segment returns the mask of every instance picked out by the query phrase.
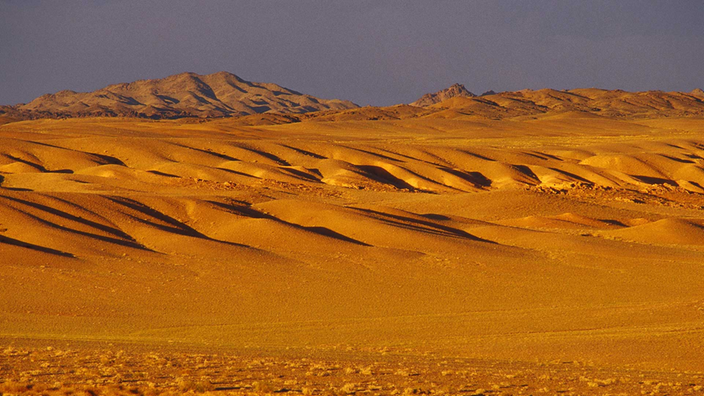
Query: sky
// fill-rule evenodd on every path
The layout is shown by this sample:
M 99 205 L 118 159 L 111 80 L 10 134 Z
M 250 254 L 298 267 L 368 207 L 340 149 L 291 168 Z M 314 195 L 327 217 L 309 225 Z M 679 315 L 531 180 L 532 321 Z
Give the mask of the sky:
M 543 88 L 563 89 L 597 87 L 605 89 L 687 91 L 704 86 L 704 1 L 700 0 L 432 0 L 422 1 L 366 0 L 61 0 L 0 0 L 0 104 L 25 103 L 43 94 L 62 90 L 91 91 L 115 83 L 164 77 L 187 71 L 205 74 L 227 70 L 249 81 L 272 82 L 316 97 L 347 99 L 361 105 L 381 106 L 410 102 L 425 94 L 459 83 L 474 93 Z

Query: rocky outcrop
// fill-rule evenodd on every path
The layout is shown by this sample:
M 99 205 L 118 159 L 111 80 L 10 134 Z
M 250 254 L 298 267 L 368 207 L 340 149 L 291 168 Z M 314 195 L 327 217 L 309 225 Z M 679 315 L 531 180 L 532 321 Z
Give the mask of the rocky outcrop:
M 433 93 L 426 94 L 414 102 L 410 103 L 410 105 L 420 107 L 428 106 L 456 97 L 475 97 L 476 95 L 469 91 L 461 84 L 453 84 L 453 85 L 443 90 Z

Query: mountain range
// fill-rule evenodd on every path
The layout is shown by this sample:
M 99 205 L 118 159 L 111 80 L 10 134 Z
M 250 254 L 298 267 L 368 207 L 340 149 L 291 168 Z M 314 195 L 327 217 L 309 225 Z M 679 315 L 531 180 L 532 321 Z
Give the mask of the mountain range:
M 455 85 L 447 89 L 424 96 L 410 105 L 398 105 L 386 107 L 364 107 L 334 111 L 324 111 L 313 113 L 292 115 L 284 119 L 265 115 L 244 116 L 236 121 L 244 125 L 306 121 L 346 121 L 395 120 L 415 118 L 440 118 L 445 119 L 474 118 L 495 120 L 528 117 L 598 117 L 616 119 L 632 119 L 666 117 L 704 117 L 704 92 L 699 89 L 687 93 L 658 91 L 632 92 L 591 88 L 567 90 L 545 89 L 495 93 L 488 92 L 478 96 L 474 96 L 460 85 Z
M 104 116 L 135 117 L 161 119 L 190 117 L 207 118 L 238 117 L 241 124 L 272 124 L 305 121 L 340 121 L 402 119 L 422 117 L 439 118 L 453 118 L 469 116 L 495 119 L 563 113 L 576 113 L 613 118 L 629 118 L 704 116 L 704 91 L 697 89 L 687 93 L 655 91 L 633 92 L 592 88 L 565 90 L 546 89 L 496 93 L 489 91 L 477 96 L 458 83 L 437 92 L 426 94 L 410 104 L 385 107 L 360 107 L 351 101 L 334 99 L 328 100 L 300 93 L 272 83 L 249 82 L 227 71 L 204 75 L 187 72 L 160 79 L 146 80 L 111 85 L 93 92 L 81 93 L 67 90 L 41 96 L 28 103 L 11 106 L 0 106 L 0 124 L 23 119 Z
M 655 91 L 633 92 L 592 88 L 582 89 L 562 90 L 546 89 L 486 94 L 479 97 L 456 96 L 428 107 L 434 110 L 433 117 L 453 118 L 462 115 L 476 115 L 489 118 L 508 118 L 522 116 L 533 116 L 546 114 L 579 113 L 612 118 L 647 118 L 655 116 L 661 117 L 698 116 L 704 115 L 704 92 L 699 88 L 688 93 Z
M 160 79 L 146 80 L 111 85 L 93 92 L 83 93 L 66 90 L 51 94 L 43 95 L 28 103 L 14 106 L 11 108 L 24 115 L 55 117 L 116 116 L 157 118 L 201 117 L 205 118 L 235 116 L 269 112 L 284 113 L 302 113 L 325 110 L 338 110 L 359 107 L 350 101 L 334 100 L 326 100 L 307 95 L 270 83 L 261 83 L 246 81 L 231 73 L 221 72 L 203 75 L 187 72 Z

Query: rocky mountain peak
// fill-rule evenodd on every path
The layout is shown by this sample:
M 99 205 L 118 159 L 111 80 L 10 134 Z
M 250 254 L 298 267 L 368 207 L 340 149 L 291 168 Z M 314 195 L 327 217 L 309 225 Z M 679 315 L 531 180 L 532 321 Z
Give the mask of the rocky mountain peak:
M 703 98 L 704 98 L 704 90 L 700 89 L 702 88 L 697 88 L 690 92 L 691 95 L 696 96 Z
M 413 106 L 423 107 L 432 105 L 454 97 L 475 97 L 476 95 L 466 89 L 464 85 L 456 83 L 447 88 L 434 93 L 425 94 L 419 99 L 414 102 L 410 103 Z

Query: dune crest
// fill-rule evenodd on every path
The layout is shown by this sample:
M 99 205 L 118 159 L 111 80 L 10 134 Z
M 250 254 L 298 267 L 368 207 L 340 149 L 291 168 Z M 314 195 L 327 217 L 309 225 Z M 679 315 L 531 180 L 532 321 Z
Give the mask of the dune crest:
M 348 353 L 355 358 L 366 347 L 398 357 L 436 356 L 538 365 L 567 361 L 590 367 L 626 367 L 630 370 L 704 371 L 704 348 L 701 286 L 704 282 L 704 123 L 696 117 L 629 118 L 556 111 L 497 120 L 462 113 L 467 107 L 528 114 L 540 98 L 542 107 L 631 94 L 589 91 L 576 93 L 530 91 L 473 98 L 455 97 L 428 107 L 363 108 L 306 115 L 256 115 L 200 121 L 108 117 L 28 120 L 0 124 L 0 341 L 16 339 L 132 343 L 151 348 L 176 347 L 300 354 Z M 352 375 L 337 369 L 329 378 Z M 173 84 L 194 84 L 191 78 Z

